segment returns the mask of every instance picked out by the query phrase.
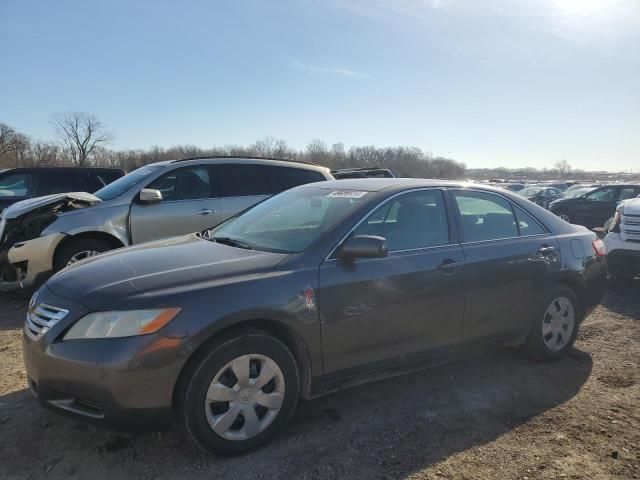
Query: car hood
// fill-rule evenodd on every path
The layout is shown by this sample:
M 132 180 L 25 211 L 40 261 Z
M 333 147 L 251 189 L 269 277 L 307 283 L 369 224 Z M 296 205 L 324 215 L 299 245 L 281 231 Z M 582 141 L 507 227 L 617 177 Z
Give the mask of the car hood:
M 12 204 L 3 211 L 3 216 L 8 219 L 17 218 L 33 210 L 49 205 L 57 205 L 66 201 L 76 202 L 82 206 L 93 205 L 102 201 L 101 199 L 89 193 L 83 192 L 73 192 L 69 193 L 63 193 L 55 194 L 23 200 Z
M 47 281 L 47 287 L 57 294 L 77 301 L 93 310 L 105 310 L 117 308 L 117 301 L 128 299 L 135 303 L 154 297 L 162 298 L 175 293 L 213 287 L 217 284 L 251 278 L 270 271 L 286 257 L 282 254 L 254 251 L 219 244 L 200 238 L 196 233 L 185 236 L 156 241 L 116 250 L 77 263 L 60 272 Z

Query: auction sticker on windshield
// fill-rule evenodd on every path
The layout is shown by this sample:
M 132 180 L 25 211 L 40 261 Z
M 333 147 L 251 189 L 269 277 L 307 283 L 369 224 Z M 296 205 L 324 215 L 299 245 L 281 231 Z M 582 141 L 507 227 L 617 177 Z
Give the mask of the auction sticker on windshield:
M 356 199 L 361 198 L 368 193 L 367 191 L 349 190 L 334 190 L 326 196 L 329 198 L 345 198 Z

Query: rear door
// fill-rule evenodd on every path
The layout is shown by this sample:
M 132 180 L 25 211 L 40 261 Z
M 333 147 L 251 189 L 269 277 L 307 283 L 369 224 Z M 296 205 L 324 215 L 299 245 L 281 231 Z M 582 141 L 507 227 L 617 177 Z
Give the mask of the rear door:
M 349 263 L 331 256 L 320 266 L 320 286 L 319 297 L 325 378 L 330 381 L 378 368 L 412 361 L 425 355 L 460 347 L 464 306 L 464 256 L 453 231 L 449 227 L 443 192 L 437 188 L 401 194 L 387 200 L 364 219 L 351 235 L 378 235 L 386 238 L 389 251 L 387 258 L 357 259 Z
M 264 200 L 273 194 L 274 188 L 266 166 L 258 164 L 227 164 L 215 165 L 211 167 L 211 174 L 214 194 L 219 200 L 219 221 L 222 221 L 251 206 Z
M 130 220 L 131 235 L 133 243 L 137 243 L 199 231 L 215 226 L 220 222 L 220 208 L 218 199 L 212 197 L 212 187 L 210 171 L 207 165 L 194 165 L 175 169 L 148 184 L 145 188 L 156 189 L 162 193 L 164 200 L 155 204 L 141 204 L 134 201 L 131 207 Z
M 463 340 L 466 344 L 475 344 L 505 338 L 522 333 L 527 326 L 539 292 L 543 289 L 552 269 L 558 266 L 558 245 L 556 239 L 538 222 L 522 209 L 501 195 L 480 191 L 456 189 L 452 191 L 461 233 L 462 247 L 466 260 L 466 292 Z

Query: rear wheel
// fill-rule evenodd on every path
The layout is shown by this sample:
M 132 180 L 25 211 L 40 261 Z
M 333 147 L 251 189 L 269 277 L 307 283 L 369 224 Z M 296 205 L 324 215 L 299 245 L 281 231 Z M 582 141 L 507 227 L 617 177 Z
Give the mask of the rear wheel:
M 268 334 L 251 332 L 242 334 L 211 347 L 204 358 L 192 367 L 192 371 L 185 383 L 181 405 L 181 412 L 184 424 L 192 439 L 202 448 L 212 453 L 224 455 L 236 455 L 255 449 L 269 441 L 279 433 L 293 414 L 299 394 L 299 379 L 297 366 L 291 353 L 283 343 Z
M 69 265 L 112 249 L 111 245 L 103 240 L 88 238 L 80 238 L 63 245 L 54 258 L 54 272 L 58 272 Z
M 528 355 L 538 360 L 545 361 L 552 361 L 562 358 L 572 347 L 577 333 L 580 313 L 578 300 L 573 291 L 565 285 L 556 285 L 545 292 L 536 310 L 531 329 L 523 348 Z

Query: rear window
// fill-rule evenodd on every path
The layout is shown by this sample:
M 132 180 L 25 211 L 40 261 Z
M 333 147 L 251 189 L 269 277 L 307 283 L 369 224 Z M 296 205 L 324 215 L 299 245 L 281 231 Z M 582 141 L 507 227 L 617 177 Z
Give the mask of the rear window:
M 269 167 L 270 170 L 274 179 L 276 192 L 280 192 L 300 185 L 327 180 L 320 172 L 305 169 L 286 167 Z
M 254 165 L 229 164 L 227 165 L 216 165 L 211 167 L 211 175 L 214 186 L 214 196 L 221 197 L 233 197 L 252 196 L 271 195 L 273 192 L 266 167 L 259 165 Z

